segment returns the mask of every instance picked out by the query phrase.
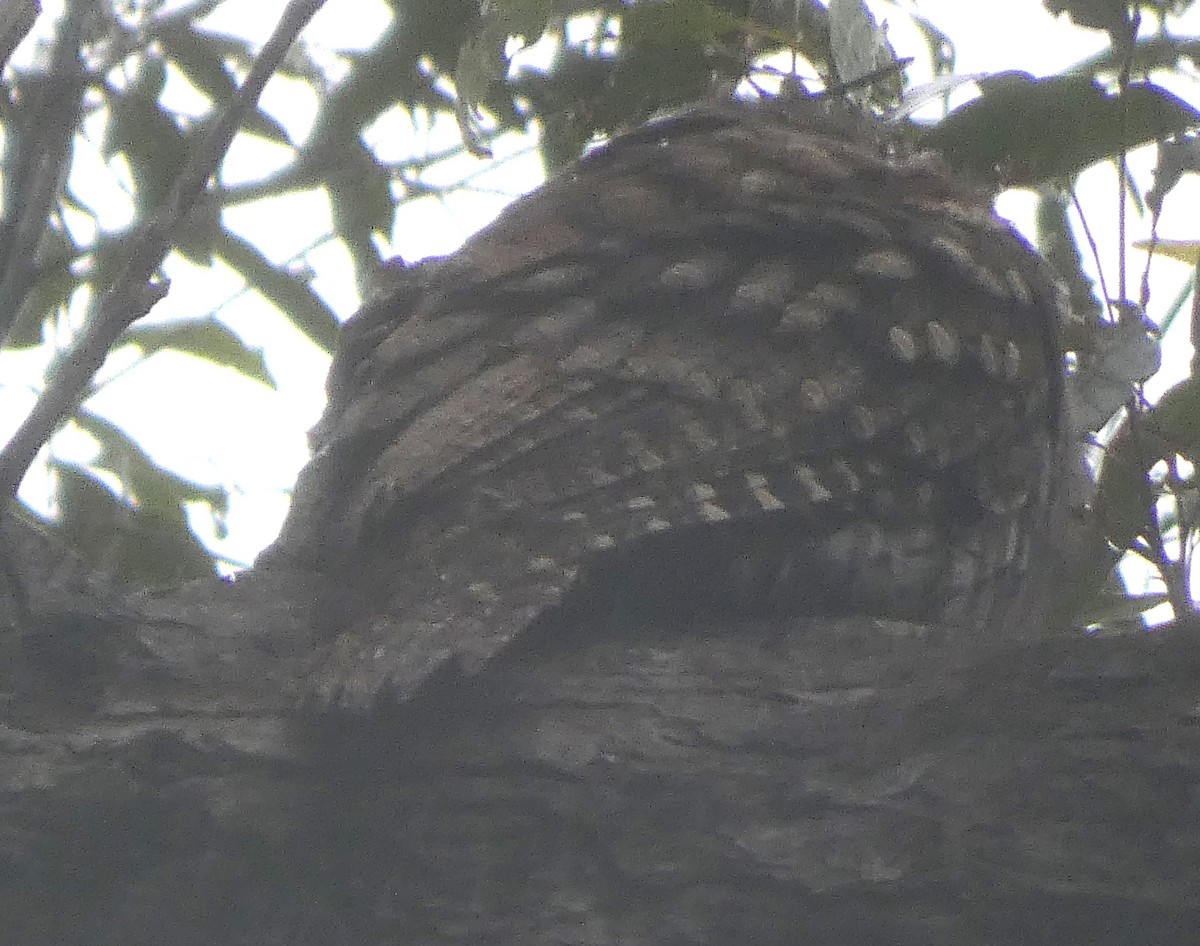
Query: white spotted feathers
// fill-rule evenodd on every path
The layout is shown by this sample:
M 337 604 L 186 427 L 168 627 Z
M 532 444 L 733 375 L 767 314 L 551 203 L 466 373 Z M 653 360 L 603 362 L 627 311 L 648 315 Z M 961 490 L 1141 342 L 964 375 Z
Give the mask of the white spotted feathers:
M 619 137 L 508 210 L 454 257 L 413 270 L 351 321 L 330 375 L 328 412 L 314 432 L 316 456 L 298 485 L 293 512 L 274 551 L 344 575 L 351 606 L 332 608 L 329 650 L 314 677 L 321 697 L 361 704 L 385 688 L 403 699 L 448 660 L 472 671 L 560 603 L 583 599 L 601 624 L 609 602 L 664 609 L 848 611 L 987 627 L 1023 580 L 1033 531 L 1043 519 L 1060 409 L 1057 292 L 1046 267 L 976 194 L 920 156 L 911 160 L 877 135 L 813 104 L 701 105 Z

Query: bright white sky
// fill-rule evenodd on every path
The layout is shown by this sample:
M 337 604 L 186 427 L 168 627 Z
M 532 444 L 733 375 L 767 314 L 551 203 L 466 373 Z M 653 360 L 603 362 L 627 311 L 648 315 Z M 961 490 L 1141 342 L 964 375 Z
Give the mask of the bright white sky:
M 258 296 L 243 292 L 239 277 L 226 269 L 201 270 L 173 257 L 168 268 L 173 289 L 149 318 L 201 317 L 214 310 L 250 344 L 264 347 L 278 392 L 180 356 L 163 354 L 118 373 L 89 406 L 119 423 L 162 464 L 198 481 L 227 485 L 233 494 L 229 538 L 210 545 L 233 562 L 248 563 L 275 535 L 287 509 L 288 491 L 307 455 L 305 433 L 321 413 L 326 360 Z M 1050 18 L 1039 0 L 916 0 L 905 5 L 937 25 L 956 42 L 958 73 L 1018 70 L 1049 75 L 1103 48 L 1103 37 Z M 330 227 L 328 201 L 316 192 L 262 206 L 246 205 L 227 211 L 226 222 L 280 264 L 312 272 L 315 289 L 344 317 L 358 305 L 344 251 L 326 239 Z M 385 251 L 411 260 L 452 251 L 468 235 L 491 220 L 512 197 L 538 185 L 541 171 L 526 141 L 514 136 L 497 144 L 497 156 L 507 159 L 499 169 L 473 182 L 475 188 L 445 201 L 424 199 L 401 213 Z M 391 15 L 382 0 L 329 0 L 303 38 L 333 58 L 338 51 L 368 47 Z M 1105 168 L 1089 173 L 1083 189 L 1106 269 L 1115 269 L 1115 176 Z M 453 121 L 417 133 L 394 116 L 373 128 L 370 138 L 385 157 L 451 146 L 457 138 Z M 211 29 L 235 32 L 263 42 L 285 5 L 285 0 L 226 3 L 207 22 Z M 318 102 L 305 87 L 276 78 L 268 87 L 262 105 L 302 141 L 312 123 Z M 224 171 L 226 181 L 252 179 L 287 161 L 287 151 L 244 137 L 235 143 Z M 885 3 L 872 4 L 899 53 L 924 61 L 924 45 L 899 9 Z M 34 397 L 31 388 L 9 383 L 0 388 L 0 436 L 12 431 Z M 1194 201 L 1174 194 L 1159 235 L 1180 238 L 1197 236 L 1187 208 Z M 1159 262 L 1156 301 L 1165 306 L 1189 274 L 1183 266 Z M 76 171 L 94 191 L 98 181 L 111 177 L 94 148 L 79 150 Z M 129 203 L 117 192 L 102 205 L 101 226 L 118 229 L 130 219 Z M 431 182 L 455 181 L 482 169 L 475 159 L 463 158 L 432 170 Z M 1003 198 L 999 210 L 1019 224 L 1027 222 L 1031 201 L 1016 193 Z M 45 473 L 33 470 L 21 494 L 36 506 L 45 502 Z M 87 447 L 64 436 L 55 440 L 55 450 L 67 457 Z M 1191 353 L 1185 341 L 1173 348 L 1176 375 Z M 0 364 L 7 379 L 31 366 L 10 358 Z M 1137 156 L 1133 166 L 1147 184 L 1152 154 Z M 1200 33 L 1200 16 L 1192 16 L 1176 32 Z M 189 92 L 177 84 L 165 93 L 188 103 Z M 1174 90 L 1191 101 L 1200 100 L 1196 87 Z M 55 15 L 62 1 L 45 0 L 46 15 Z M 1141 256 L 1132 253 L 1131 271 L 1140 276 Z M 203 515 L 193 521 L 202 535 L 208 532 Z

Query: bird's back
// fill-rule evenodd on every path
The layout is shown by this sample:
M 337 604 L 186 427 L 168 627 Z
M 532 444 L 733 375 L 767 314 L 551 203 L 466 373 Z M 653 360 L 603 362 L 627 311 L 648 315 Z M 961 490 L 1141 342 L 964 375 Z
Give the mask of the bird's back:
M 302 559 L 331 573 L 344 590 L 325 616 L 330 642 L 314 676 L 321 697 L 362 705 L 384 689 L 407 698 L 440 666 L 476 669 L 565 600 L 623 616 L 644 612 L 685 620 L 719 610 L 797 614 L 866 613 L 991 634 L 1026 596 L 1051 503 L 1061 413 L 1060 292 L 1045 263 L 991 210 L 988 198 L 958 181 L 929 156 L 904 152 L 871 127 L 812 103 L 699 105 L 615 139 L 509 209 L 454 256 L 405 271 L 348 323 L 330 375 L 328 408 L 314 435 L 315 458 L 298 485 L 290 520 L 271 555 Z

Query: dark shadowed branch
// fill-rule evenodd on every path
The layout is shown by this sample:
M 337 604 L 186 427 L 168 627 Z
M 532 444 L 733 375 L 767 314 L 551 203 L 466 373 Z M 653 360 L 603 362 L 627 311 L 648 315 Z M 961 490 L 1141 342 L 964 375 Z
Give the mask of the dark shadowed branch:
M 380 706 L 372 716 L 306 718 L 289 707 L 286 680 L 305 650 L 310 577 L 272 568 L 230 587 L 212 581 L 141 602 L 142 616 L 108 632 L 111 655 L 65 685 L 51 648 L 25 673 L 23 693 L 0 708 L 0 904 L 7 941 L 28 946 L 149 946 L 162 943 L 461 944 L 829 944 L 1175 946 L 1195 940 L 1200 859 L 1194 820 L 1200 735 L 1195 724 L 1196 649 L 1183 637 L 1033 640 L 978 656 L 919 626 L 856 620 L 645 628 L 595 641 L 576 634 L 499 662 L 475 679 L 449 678 L 407 708 Z

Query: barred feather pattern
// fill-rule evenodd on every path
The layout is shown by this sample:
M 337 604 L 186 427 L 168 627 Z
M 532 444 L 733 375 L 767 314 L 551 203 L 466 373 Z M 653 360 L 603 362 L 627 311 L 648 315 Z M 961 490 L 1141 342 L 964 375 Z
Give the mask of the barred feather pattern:
M 603 611 L 843 613 L 926 621 L 986 635 L 1029 580 L 1051 501 L 1061 399 L 1061 357 L 1057 335 L 1065 297 L 1046 265 L 991 209 L 987 197 L 958 181 L 929 156 L 904 152 L 873 129 L 815 104 L 701 104 L 617 138 L 509 209 L 454 256 L 406 270 L 347 324 L 330 376 L 328 409 L 313 434 L 314 459 L 302 475 L 284 533 L 265 559 L 294 558 L 338 575 L 347 590 L 323 617 L 329 642 L 313 671 L 318 699 L 362 707 L 382 694 L 407 699 L 440 667 L 475 672 L 533 624 L 553 623 L 555 608 L 578 598 L 602 627 Z

